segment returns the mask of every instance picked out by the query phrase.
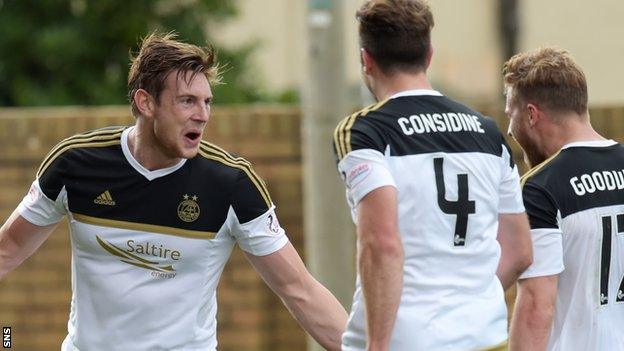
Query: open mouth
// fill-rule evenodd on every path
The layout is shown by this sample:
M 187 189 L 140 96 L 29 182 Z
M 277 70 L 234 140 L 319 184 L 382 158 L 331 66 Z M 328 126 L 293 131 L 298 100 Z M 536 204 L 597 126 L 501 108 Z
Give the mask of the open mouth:
M 194 142 L 199 140 L 201 136 L 201 133 L 195 132 L 190 132 L 185 134 L 185 137 Z

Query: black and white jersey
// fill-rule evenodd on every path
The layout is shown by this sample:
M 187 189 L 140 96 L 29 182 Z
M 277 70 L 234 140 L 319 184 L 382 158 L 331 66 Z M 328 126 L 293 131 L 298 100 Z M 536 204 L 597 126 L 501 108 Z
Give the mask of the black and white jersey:
M 402 92 L 346 118 L 337 127 L 334 136 L 334 148 L 339 160 L 338 169 L 346 184 L 347 199 L 352 211 L 353 220 L 357 221 L 357 203 L 371 191 L 383 186 L 395 186 L 398 193 L 398 222 L 405 255 L 402 297 L 389 349 L 400 351 L 436 350 L 470 350 L 491 347 L 507 340 L 507 311 L 502 287 L 496 275 L 500 254 L 500 247 L 496 239 L 499 213 L 523 213 L 518 173 L 503 137 L 493 121 L 435 91 L 427 90 L 414 90 Z M 358 276 L 350 319 L 343 340 L 343 350 L 366 350 L 365 306 Z
M 169 168 L 150 171 L 141 166 L 130 153 L 127 140 L 131 128 L 121 127 L 100 130 L 71 137 L 55 147 L 43 162 L 29 193 L 20 204 L 19 211 L 24 218 L 36 225 L 49 225 L 60 221 L 65 214 L 69 219 L 72 250 L 72 299 L 68 335 L 61 350 L 216 350 L 216 288 L 221 273 L 235 243 L 252 255 L 267 255 L 287 244 L 287 238 L 278 223 L 270 197 L 263 182 L 244 159 L 233 156 L 218 147 L 202 141 L 198 155 Z
M 612 140 L 568 143 L 556 154 L 530 171 L 522 178 L 524 202 L 530 220 L 534 251 L 534 262 L 520 279 L 559 274 L 554 323 L 547 350 L 560 351 L 619 351 L 624 350 L 624 334 L 620 331 L 624 322 L 624 147 Z

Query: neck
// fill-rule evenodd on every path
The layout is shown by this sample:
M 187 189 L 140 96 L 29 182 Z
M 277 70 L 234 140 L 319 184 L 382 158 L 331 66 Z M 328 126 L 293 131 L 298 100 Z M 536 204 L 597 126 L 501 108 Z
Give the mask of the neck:
M 138 117 L 134 128 L 130 132 L 128 136 L 128 145 L 130 152 L 137 162 L 150 171 L 166 168 L 176 165 L 181 159 L 173 159 L 167 156 L 159 146 L 154 135 L 152 126 L 145 119 Z
M 575 142 L 591 141 L 606 140 L 606 139 L 596 132 L 590 124 L 588 114 L 578 115 L 580 114 L 573 113 L 566 115 L 557 116 L 557 122 L 553 122 L 546 132 L 542 140 L 546 141 L 544 147 L 548 155 L 552 155 L 558 151 L 567 144 Z
M 372 91 L 378 101 L 386 100 L 391 96 L 399 92 L 403 91 L 421 89 L 433 89 L 425 72 L 423 71 L 418 73 L 409 73 L 401 72 L 388 75 L 381 75 L 373 79 L 374 83 L 372 87 Z

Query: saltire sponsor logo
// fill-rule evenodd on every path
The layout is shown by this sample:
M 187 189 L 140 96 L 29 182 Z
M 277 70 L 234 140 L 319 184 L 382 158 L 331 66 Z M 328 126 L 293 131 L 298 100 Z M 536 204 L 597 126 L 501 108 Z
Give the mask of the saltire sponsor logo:
M 176 272 L 171 264 L 168 265 L 155 261 L 148 260 L 134 254 L 129 250 L 120 248 L 96 235 L 96 239 L 99 245 L 105 250 L 111 254 L 120 258 L 120 261 L 141 268 L 164 273 Z M 180 255 L 179 251 L 165 249 L 164 255 L 169 257 L 175 260 L 179 259 Z M 159 255 L 153 255 L 160 258 L 163 251 L 161 247 L 156 249 L 152 246 L 152 251 L 158 251 Z M 132 239 L 127 242 L 130 243 Z

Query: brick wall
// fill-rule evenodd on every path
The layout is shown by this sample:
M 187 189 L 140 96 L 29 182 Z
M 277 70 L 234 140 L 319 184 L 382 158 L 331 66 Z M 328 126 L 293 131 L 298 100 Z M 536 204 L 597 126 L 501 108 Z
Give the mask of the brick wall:
M 299 110 L 293 107 L 281 106 L 215 108 L 209 124 L 207 139 L 229 151 L 242 155 L 253 163 L 256 170 L 266 181 L 281 221 L 295 247 L 303 254 L 300 130 Z M 61 225 L 32 257 L 0 283 L 0 326 L 12 326 L 14 349 L 28 351 L 58 350 L 65 335 L 71 294 L 70 287 L 70 245 L 65 220 Z M 109 125 L 125 125 L 134 123 L 127 107 L 69 108 L 46 109 L 0 109 L 0 221 L 4 221 L 26 193 L 40 162 L 50 148 L 62 139 L 76 133 Z M 278 299 L 265 285 L 246 260 L 240 250 L 236 248 L 223 274 L 218 292 L 219 307 L 218 336 L 221 350 L 267 350 L 288 351 L 305 349 L 305 336 Z
M 281 221 L 298 251 L 303 254 L 303 244 L 300 133 L 300 113 L 297 107 L 271 106 L 246 106 L 239 107 L 215 108 L 208 129 L 207 139 L 252 161 L 256 170 L 267 182 Z M 14 349 L 32 351 L 57 349 L 65 335 L 70 296 L 69 264 L 70 258 L 69 242 L 66 228 L 63 224 L 30 259 L 0 283 L 0 325 L 13 326 Z M 126 107 L 98 107 L 100 108 L 8 109 L 0 110 L 0 220 L 4 221 L 25 193 L 41 160 L 51 147 L 61 139 L 78 132 L 108 125 L 120 125 L 133 123 Z M 235 250 L 225 270 L 218 290 L 219 308 L 218 336 L 221 350 L 263 350 L 282 351 L 305 350 L 305 334 L 295 323 L 277 298 L 271 293 L 246 261 L 239 248 Z M 607 137 L 624 142 L 624 108 L 616 107 L 591 109 L 592 122 L 596 129 Z M 495 118 L 502 130 L 506 130 L 508 122 L 502 111 L 502 106 L 476 106 L 479 110 Z M 509 140 L 521 170 L 526 170 L 516 143 Z M 513 299 L 513 291 L 508 296 Z

